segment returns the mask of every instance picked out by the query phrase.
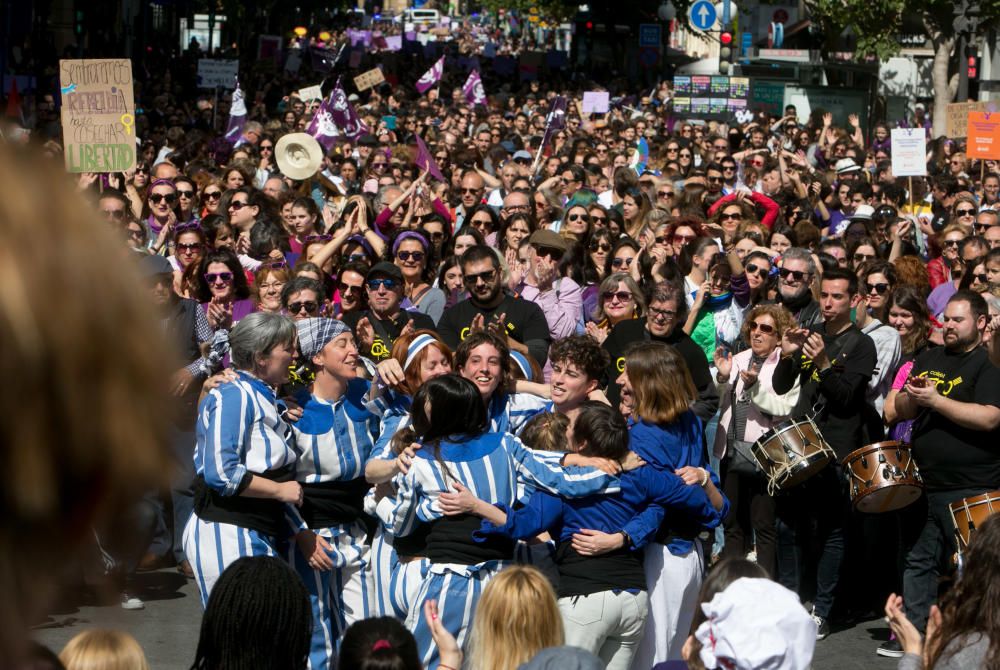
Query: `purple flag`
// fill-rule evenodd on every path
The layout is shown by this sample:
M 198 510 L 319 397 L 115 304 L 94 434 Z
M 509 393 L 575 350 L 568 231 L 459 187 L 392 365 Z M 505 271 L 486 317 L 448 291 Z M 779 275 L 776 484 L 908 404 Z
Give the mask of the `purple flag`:
M 567 106 L 567 99 L 563 96 L 556 96 L 553 101 L 552 105 L 546 119 L 546 127 L 542 142 L 543 149 L 548 144 L 553 134 L 565 127 Z
M 307 129 L 307 133 L 316 139 L 326 152 L 330 151 L 340 135 L 340 132 L 333 121 L 330 109 L 330 102 L 333 97 L 333 92 L 328 98 L 324 98 L 319 108 L 314 115 Z
M 330 112 L 333 122 L 345 137 L 355 141 L 368 130 L 349 101 L 339 78 L 330 96 Z
M 463 92 L 468 103 L 474 106 L 478 104 L 486 105 L 487 99 L 479 72 L 473 69 L 463 86 Z
M 443 76 L 444 60 L 444 55 L 416 82 L 416 89 L 422 94 L 437 84 Z
M 245 104 L 244 95 L 237 80 L 235 89 L 232 95 L 232 98 L 229 115 L 229 119 L 225 135 L 225 139 L 230 145 L 237 146 L 244 141 L 242 135 L 247 119 L 247 109 Z
M 441 172 L 433 156 L 424 142 L 419 135 L 415 135 L 417 146 L 417 154 L 414 160 L 415 165 L 419 168 L 428 172 L 432 177 L 441 182 L 447 182 L 444 176 Z

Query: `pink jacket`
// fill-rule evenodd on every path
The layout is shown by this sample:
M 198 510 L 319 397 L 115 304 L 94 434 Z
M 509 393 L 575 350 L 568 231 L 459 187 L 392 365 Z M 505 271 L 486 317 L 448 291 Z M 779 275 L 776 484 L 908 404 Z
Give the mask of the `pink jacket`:
M 776 424 L 786 419 L 798 401 L 800 389 L 798 380 L 786 394 L 780 396 L 774 392 L 772 385 L 773 374 L 780 358 L 781 350 L 779 345 L 765 361 L 759 374 L 757 382 L 750 390 L 751 399 L 743 441 L 754 442 Z M 714 445 L 714 453 L 720 459 L 725 456 L 728 442 L 728 435 L 733 419 L 733 394 L 731 385 L 735 383 L 735 393 L 737 397 L 743 393 L 744 383 L 738 372 L 748 369 L 751 361 L 752 351 L 748 348 L 734 356 L 729 382 L 719 386 L 721 414 Z

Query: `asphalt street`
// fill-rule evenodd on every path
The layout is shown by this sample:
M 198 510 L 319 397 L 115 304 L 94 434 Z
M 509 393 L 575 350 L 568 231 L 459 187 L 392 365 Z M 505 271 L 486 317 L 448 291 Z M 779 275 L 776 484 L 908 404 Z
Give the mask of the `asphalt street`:
M 136 611 L 124 611 L 117 603 L 88 594 L 75 594 L 66 597 L 47 619 L 34 629 L 35 638 L 57 652 L 77 633 L 88 628 L 99 627 L 125 630 L 135 636 L 144 649 L 152 670 L 180 670 L 189 668 L 194 656 L 200 628 L 201 611 L 196 586 L 171 569 L 139 575 L 139 584 L 147 608 Z M 896 667 L 897 661 L 876 656 L 874 651 L 887 634 L 887 628 L 880 618 L 847 628 L 835 628 L 831 636 L 817 645 L 813 666 L 813 670 L 889 670 Z

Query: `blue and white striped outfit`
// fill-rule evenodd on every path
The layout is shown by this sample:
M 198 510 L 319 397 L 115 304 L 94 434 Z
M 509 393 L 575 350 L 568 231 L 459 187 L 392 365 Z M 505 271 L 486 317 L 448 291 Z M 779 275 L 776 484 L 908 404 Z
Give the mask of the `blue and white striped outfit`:
M 273 388 L 246 372 L 238 371 L 238 380 L 222 384 L 210 392 L 201 402 L 196 430 L 197 440 L 194 456 L 195 471 L 211 492 L 226 497 L 238 496 L 247 473 L 260 474 L 293 467 L 297 457 L 291 446 L 291 429 L 280 416 L 285 407 L 277 399 Z M 204 607 L 215 582 L 228 565 L 243 556 L 276 555 L 278 537 L 235 524 L 205 520 L 198 516 L 197 506 L 185 529 L 183 541 L 184 551 L 192 567 Z M 274 506 L 283 507 L 282 503 L 273 500 Z
M 551 404 L 549 399 L 527 393 L 508 393 L 498 390 L 490 398 L 487 409 L 492 431 L 496 433 L 508 432 L 517 435 L 528 421 L 540 412 L 547 411 Z
M 512 504 L 517 498 L 519 480 L 525 480 L 551 492 L 577 496 L 618 490 L 618 479 L 598 470 L 579 468 L 561 468 L 539 459 L 514 436 L 506 433 L 486 433 L 474 438 L 442 442 L 436 447 L 427 446 L 418 451 L 410 470 L 400 481 L 395 500 L 383 499 L 378 506 L 379 519 L 397 535 L 405 536 L 421 523 L 434 524 L 445 519 L 437 502 L 441 492 L 451 492 L 454 481 L 459 481 L 480 499 L 494 503 Z M 436 668 L 439 658 L 419 604 L 436 598 L 442 623 L 464 647 L 478 600 L 486 584 L 497 572 L 511 563 L 511 555 L 475 563 L 435 560 L 437 551 L 450 555 L 453 550 L 475 555 L 475 544 L 469 532 L 468 538 L 436 547 L 433 538 L 428 543 L 428 556 L 432 563 L 405 624 L 415 635 L 425 668 Z
M 429 561 L 422 557 L 401 561 L 394 546 L 394 535 L 384 524 L 379 523 L 372 541 L 371 551 L 376 600 L 375 611 L 378 616 L 391 616 L 405 621 L 429 566 Z M 380 428 L 371 459 L 394 460 L 396 456 L 391 449 L 392 439 L 396 432 L 411 426 L 411 399 L 406 395 L 387 389 L 368 403 L 369 409 L 381 417 Z M 376 507 L 375 495 L 373 490 L 366 498 L 366 511 L 374 516 Z M 399 475 L 393 481 L 394 489 L 398 484 Z
M 312 569 L 294 541 L 289 548 L 289 559 L 307 587 L 313 610 L 313 635 L 309 661 L 312 670 L 334 667 L 334 654 L 348 625 L 372 615 L 374 596 L 366 529 L 360 518 L 331 525 L 311 524 L 301 514 L 293 514 L 292 521 L 298 530 L 308 528 L 329 542 L 331 550 L 328 554 L 334 565 L 332 572 Z M 298 457 L 295 477 L 304 487 L 303 515 L 309 516 L 311 485 L 356 481 L 359 514 L 364 488 L 364 466 L 372 451 L 379 420 L 365 408 L 364 398 L 368 391 L 368 381 L 357 379 L 350 382 L 344 396 L 333 402 L 321 399 L 304 390 L 296 396 L 296 401 L 303 409 L 302 417 L 292 427 L 294 438 L 293 445 Z

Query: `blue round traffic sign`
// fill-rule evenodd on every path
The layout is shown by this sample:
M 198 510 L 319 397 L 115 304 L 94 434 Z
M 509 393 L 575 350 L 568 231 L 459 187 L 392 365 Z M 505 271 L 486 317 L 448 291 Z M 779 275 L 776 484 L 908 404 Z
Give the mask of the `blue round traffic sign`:
M 718 18 L 716 9 L 714 4 L 708 0 L 696 0 L 690 7 L 688 13 L 689 24 L 695 29 L 701 31 L 710 30 L 715 24 Z

